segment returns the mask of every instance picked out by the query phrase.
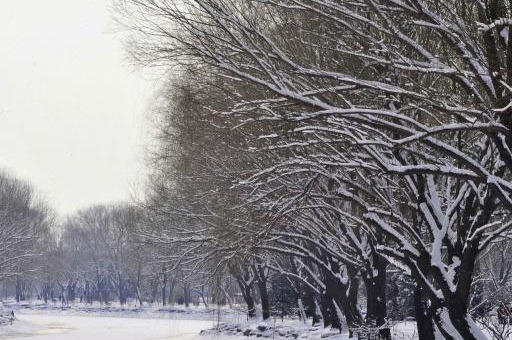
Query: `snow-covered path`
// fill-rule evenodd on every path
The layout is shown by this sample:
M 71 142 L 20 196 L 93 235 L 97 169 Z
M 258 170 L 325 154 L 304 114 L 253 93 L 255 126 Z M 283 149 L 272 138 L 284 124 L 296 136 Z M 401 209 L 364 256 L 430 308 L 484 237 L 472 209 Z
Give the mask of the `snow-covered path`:
M 39 330 L 31 332 L 25 332 L 21 334 L 0 336 L 1 339 L 65 340 L 63 339 L 84 340 L 143 340 L 200 339 L 199 332 L 212 326 L 213 322 L 209 321 L 163 319 L 106 317 L 94 316 L 41 315 L 37 314 L 19 314 L 18 319 L 23 323 L 36 324 Z

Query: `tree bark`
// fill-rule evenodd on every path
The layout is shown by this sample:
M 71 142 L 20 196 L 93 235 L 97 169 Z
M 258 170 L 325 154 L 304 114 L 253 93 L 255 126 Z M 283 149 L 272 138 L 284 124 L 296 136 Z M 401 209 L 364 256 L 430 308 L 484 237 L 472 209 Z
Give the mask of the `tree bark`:
M 21 280 L 19 276 L 17 276 L 16 279 L 16 289 L 15 293 L 16 301 L 19 302 L 22 300 L 21 282 Z
M 143 302 L 142 295 L 141 296 L 139 285 L 138 286 L 137 284 L 136 289 L 137 298 L 139 302 L 139 306 L 141 307 L 143 306 Z
M 270 304 L 269 297 L 267 289 L 267 278 L 264 267 L 260 265 L 256 265 L 254 268 L 257 279 L 257 284 L 260 296 L 262 309 L 262 317 L 264 321 L 270 318 Z
M 329 311 L 331 315 L 331 325 L 336 328 L 341 329 L 341 321 L 338 316 L 336 310 L 330 310 L 335 308 L 333 301 L 341 308 L 347 322 L 349 329 L 356 328 L 361 325 L 362 318 L 357 306 L 357 302 L 359 282 L 355 274 L 355 270 L 349 269 L 348 271 L 349 279 L 347 285 L 341 282 L 338 277 L 334 276 L 332 272 L 328 271 L 324 271 L 325 277 L 326 293 L 329 298 L 328 302 L 331 306 Z M 338 270 L 333 262 L 331 265 L 334 270 Z
M 124 282 L 122 278 L 120 273 L 118 273 L 118 289 L 119 301 L 121 305 L 124 305 L 126 302 Z
M 184 302 L 186 307 L 188 308 L 190 304 L 190 288 L 188 283 L 184 283 L 183 285 L 184 297 Z
M 372 265 L 368 270 L 373 271 L 370 273 L 363 274 L 363 276 L 367 293 L 367 307 L 366 324 L 371 327 L 379 328 L 379 337 L 383 340 L 391 340 L 391 333 L 389 328 L 385 327 L 387 315 L 386 296 L 386 270 L 387 264 L 385 260 L 375 253 L 373 257 Z
M 446 340 L 456 340 L 460 339 L 469 340 L 477 340 L 486 339 L 485 335 L 479 330 L 471 325 L 470 322 L 471 317 L 466 313 L 462 313 L 452 306 L 445 309 L 439 310 L 434 319 L 438 328 Z M 449 326 L 447 327 L 450 323 L 453 325 L 453 329 Z M 455 329 L 456 334 L 453 333 Z
M 161 289 L 162 301 L 162 305 L 165 306 L 166 306 L 167 302 L 166 294 L 167 292 L 168 276 L 165 274 L 163 274 L 163 281 Z
M 256 315 L 256 311 L 255 307 L 254 298 L 252 297 L 251 286 L 247 285 L 243 290 L 242 294 L 245 301 L 247 305 L 247 312 L 248 318 L 254 318 Z
M 172 301 L 173 295 L 177 280 L 175 276 L 174 279 L 171 280 L 169 285 L 168 300 L 168 304 L 170 305 Z
M 262 314 L 263 320 L 266 320 L 270 318 L 270 305 L 269 298 L 267 290 L 266 283 L 259 283 L 258 285 L 259 289 L 262 307 Z
M 414 307 L 415 315 L 417 326 L 418 336 L 419 340 L 428 340 L 435 339 L 434 332 L 433 318 L 432 314 L 430 310 L 427 306 L 427 301 L 425 301 L 421 286 L 416 286 L 414 293 Z

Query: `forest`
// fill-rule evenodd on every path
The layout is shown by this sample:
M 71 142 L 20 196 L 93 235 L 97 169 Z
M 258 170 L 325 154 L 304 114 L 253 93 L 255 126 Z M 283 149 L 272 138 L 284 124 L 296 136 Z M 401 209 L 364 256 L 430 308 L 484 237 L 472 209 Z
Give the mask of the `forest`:
M 202 304 L 206 307 L 224 305 L 240 309 L 250 318 L 292 317 L 350 332 L 353 337 L 391 340 L 392 323 L 407 319 L 416 320 L 418 338 L 451 340 L 506 339 L 512 332 L 503 315 L 512 311 L 507 305 L 512 302 L 512 51 L 508 33 L 512 24 L 512 2 L 504 0 L 116 0 L 115 11 L 123 27 L 131 33 L 126 45 L 132 61 L 141 67 L 164 69 L 168 77 L 153 105 L 154 145 L 147 154 L 149 172 L 141 198 L 115 204 L 94 206 L 59 219 L 28 184 L 4 173 L 0 178 L 0 276 L 5 294 L 14 294 L 18 300 L 34 298 L 46 301 L 120 303 Z

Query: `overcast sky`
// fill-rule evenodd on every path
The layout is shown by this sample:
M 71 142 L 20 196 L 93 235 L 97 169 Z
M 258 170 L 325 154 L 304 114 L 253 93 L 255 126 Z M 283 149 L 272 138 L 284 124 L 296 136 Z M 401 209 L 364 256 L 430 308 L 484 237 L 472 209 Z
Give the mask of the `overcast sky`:
M 0 21 L 0 167 L 6 168 L 12 173 L 33 183 L 59 212 L 66 214 L 92 204 L 128 199 L 134 184 L 143 178 L 143 148 L 148 138 L 145 121 L 153 90 L 153 81 L 130 65 L 123 50 L 119 33 L 115 33 L 109 10 L 109 0 L 1 0 Z

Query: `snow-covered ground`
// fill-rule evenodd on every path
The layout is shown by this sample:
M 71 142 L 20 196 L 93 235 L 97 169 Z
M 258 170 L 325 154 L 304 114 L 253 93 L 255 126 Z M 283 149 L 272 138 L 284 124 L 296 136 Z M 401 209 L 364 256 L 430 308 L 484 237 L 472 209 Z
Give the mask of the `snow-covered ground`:
M 215 308 L 206 308 L 203 306 L 192 306 L 188 308 L 182 305 L 164 306 L 147 304 L 142 307 L 132 304 L 127 304 L 122 306 L 117 303 L 112 303 L 107 305 L 98 303 L 89 304 L 83 303 L 76 303 L 65 305 L 58 303 L 44 303 L 37 301 L 16 303 L 15 301 L 3 301 L 0 306 L 3 311 L 10 312 L 12 309 L 16 314 L 20 312 L 27 314 L 56 313 L 62 315 L 89 316 L 93 315 L 100 316 L 147 318 L 175 318 L 197 320 L 210 320 L 218 317 L 219 311 Z M 220 311 L 220 316 L 230 318 L 234 315 L 244 316 L 244 313 L 231 310 L 224 306 Z
M 84 306 L 79 304 L 63 308 L 57 305 L 24 304 L 22 305 L 8 305 L 15 310 L 16 318 L 14 325 L 0 327 L 0 339 L 23 339 L 30 338 L 36 340 L 61 340 L 65 339 L 82 340 L 169 340 L 173 339 L 188 340 L 243 340 L 261 338 L 279 339 L 330 340 L 348 340 L 348 333 L 321 327 L 311 327 L 309 322 L 305 324 L 298 320 L 285 319 L 282 323 L 278 318 L 264 323 L 260 321 L 247 322 L 243 314 L 231 311 L 223 311 L 220 316 L 215 311 L 202 308 L 169 307 L 165 308 L 147 306 L 143 309 L 133 307 L 107 306 Z M 415 340 L 415 326 L 414 322 L 396 324 L 393 330 L 395 340 Z M 222 325 L 220 335 L 217 331 L 219 317 Z
M 243 340 L 261 338 L 279 339 L 338 340 L 348 340 L 348 333 L 321 327 L 311 327 L 310 322 L 304 323 L 298 320 L 285 319 L 283 323 L 279 318 L 264 323 L 260 321 L 247 321 L 243 313 L 225 309 L 220 312 L 202 307 L 185 308 L 184 306 L 163 307 L 155 305 L 142 308 L 134 306 L 96 305 L 75 304 L 71 306 L 63 306 L 59 304 L 43 304 L 34 302 L 21 304 L 11 303 L 4 303 L 4 310 L 15 310 L 16 322 L 11 326 L 0 326 L 0 339 L 24 339 L 28 337 L 37 340 L 55 340 L 66 339 L 89 340 L 162 340 L 166 339 L 221 340 Z M 397 323 L 393 328 L 394 340 L 412 340 L 416 339 L 414 322 Z M 219 320 L 221 324 L 221 333 L 217 332 Z
M 96 315 L 86 316 L 65 315 L 54 313 L 43 314 L 22 312 L 17 315 L 17 322 L 12 326 L 5 326 L 0 329 L 1 339 L 20 339 L 49 340 L 62 340 L 66 339 L 81 340 L 141 340 L 202 339 L 199 335 L 200 331 L 213 326 L 213 321 L 152 318 L 140 318 L 104 317 Z
M 326 340 L 350 340 L 347 330 L 340 332 L 336 329 L 326 328 L 318 326 L 311 326 L 310 322 L 304 323 L 298 320 L 288 320 L 282 322 L 278 320 L 265 322 L 257 321 L 253 322 L 231 323 L 223 323 L 219 326 L 222 335 L 220 338 L 216 329 L 212 329 L 202 332 L 204 340 L 208 340 L 212 338 L 226 340 L 243 340 L 260 338 L 275 339 L 292 339 L 315 340 L 325 339 Z M 415 322 L 400 322 L 392 326 L 393 340 L 417 340 L 416 326 Z

